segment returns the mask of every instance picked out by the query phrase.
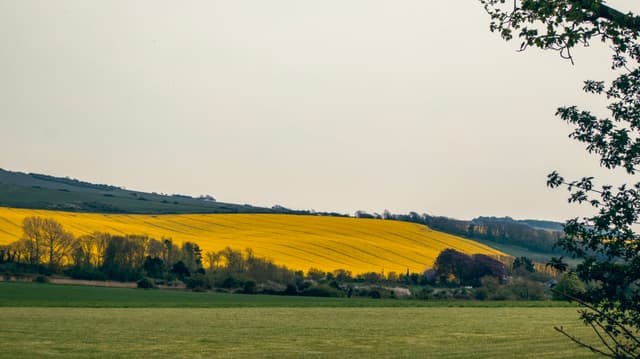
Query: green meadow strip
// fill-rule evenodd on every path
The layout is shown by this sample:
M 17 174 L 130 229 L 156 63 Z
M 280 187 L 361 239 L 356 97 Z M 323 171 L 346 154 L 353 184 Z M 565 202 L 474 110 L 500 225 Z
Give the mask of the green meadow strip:
M 524 307 L 573 307 L 570 303 L 554 301 L 432 301 L 405 299 L 326 298 L 316 297 L 259 295 L 234 294 L 206 292 L 201 293 L 173 290 L 152 290 L 49 284 L 13 282 L 0 282 L 0 307 L 61 307 L 114 308 L 221 308 L 244 307 Z

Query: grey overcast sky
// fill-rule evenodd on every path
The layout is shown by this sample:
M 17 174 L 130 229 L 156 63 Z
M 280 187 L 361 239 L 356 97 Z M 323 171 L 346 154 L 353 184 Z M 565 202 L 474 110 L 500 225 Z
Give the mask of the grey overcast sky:
M 566 192 L 545 187 L 546 174 L 557 169 L 568 179 L 585 175 L 606 175 L 610 181 L 625 181 L 624 174 L 599 170 L 597 159 L 586 154 L 582 145 L 566 138 L 571 128 L 553 115 L 559 105 L 580 104 L 604 114 L 602 99 L 580 93 L 583 79 L 612 79 L 608 49 L 600 44 L 576 52 L 575 67 L 552 52 L 516 52 L 519 42 L 506 43 L 488 31 L 489 19 L 478 1 L 370 0 L 88 1 L 0 0 L 0 168 L 70 177 L 139 190 L 197 195 L 210 193 L 220 201 L 352 213 L 356 210 L 404 212 L 413 211 L 462 218 L 489 215 L 560 220 L 586 213 L 584 209 L 566 204 Z M 629 1 L 611 1 L 626 10 Z

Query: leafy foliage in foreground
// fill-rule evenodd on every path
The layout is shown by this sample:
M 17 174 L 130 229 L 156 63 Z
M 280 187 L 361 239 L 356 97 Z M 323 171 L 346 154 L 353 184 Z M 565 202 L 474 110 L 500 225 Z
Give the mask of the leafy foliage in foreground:
M 578 276 L 589 284 L 584 294 L 565 293 L 566 296 L 583 304 L 587 308 L 581 312 L 582 319 L 591 326 L 606 349 L 598 349 L 561 328 L 557 329 L 574 341 L 596 352 L 614 358 L 640 358 L 640 252 L 640 236 L 634 231 L 640 220 L 640 183 L 634 180 L 640 161 L 640 18 L 631 13 L 626 14 L 608 5 L 602 0 L 525 0 L 513 3 L 502 0 L 480 0 L 491 17 L 490 29 L 500 34 L 506 41 L 517 37 L 521 39 L 520 51 L 532 47 L 555 50 L 563 57 L 573 61 L 572 49 L 578 46 L 588 46 L 594 41 L 605 43 L 612 51 L 612 69 L 617 77 L 609 84 L 599 80 L 585 80 L 583 89 L 586 93 L 604 97 L 608 100 L 609 117 L 600 117 L 575 106 L 558 107 L 556 114 L 575 128 L 570 137 L 586 145 L 586 151 L 599 157 L 601 166 L 610 169 L 622 168 L 629 176 L 626 183 L 615 186 L 608 184 L 597 187 L 592 176 L 576 180 L 565 180 L 557 171 L 549 175 L 548 182 L 549 187 L 566 186 L 570 193 L 569 202 L 590 204 L 597 213 L 591 217 L 570 219 L 565 226 L 565 237 L 558 242 L 560 247 L 582 261 L 576 270 Z M 558 267 L 563 266 L 559 261 L 555 261 Z

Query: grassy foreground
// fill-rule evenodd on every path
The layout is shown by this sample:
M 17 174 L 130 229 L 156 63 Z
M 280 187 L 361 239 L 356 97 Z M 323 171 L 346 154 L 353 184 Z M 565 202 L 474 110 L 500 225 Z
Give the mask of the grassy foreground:
M 52 358 L 108 357 L 199 358 L 295 357 L 392 358 L 588 358 L 589 353 L 577 348 L 553 330 L 551 326 L 560 324 L 578 334 L 589 335 L 588 330 L 577 321 L 574 308 L 288 308 L 192 308 L 188 309 L 168 308 L 145 309 L 141 308 L 17 308 L 5 307 L 0 309 L 2 324 L 0 331 L 0 357 L 13 358 L 45 357 Z
M 548 306 L 565 304 L 553 302 L 438 302 L 403 300 L 382 300 L 235 295 L 21 283 L 0 282 L 0 358 L 75 358 L 96 357 L 123 358 L 140 357 L 165 358 L 245 358 L 250 357 L 271 358 L 294 357 L 335 358 L 589 358 L 591 354 L 579 348 L 553 330 L 553 325 L 562 325 L 573 333 L 586 338 L 592 338 L 590 331 L 577 320 L 576 307 Z

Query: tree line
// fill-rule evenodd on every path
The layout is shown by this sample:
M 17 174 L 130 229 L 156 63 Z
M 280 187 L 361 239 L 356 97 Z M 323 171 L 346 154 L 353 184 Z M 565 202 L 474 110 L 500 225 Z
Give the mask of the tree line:
M 368 272 L 355 275 L 344 268 L 328 272 L 312 267 L 306 272 L 291 269 L 258 256 L 249 248 L 242 251 L 228 247 L 218 251 L 203 252 L 197 244 L 188 241 L 177 245 L 171 238 L 157 239 L 135 234 L 118 235 L 96 232 L 75 237 L 53 218 L 29 217 L 22 222 L 23 235 L 20 240 L 0 247 L 0 273 L 58 274 L 77 279 L 98 280 L 137 281 L 139 287 L 149 288 L 161 285 L 183 285 L 192 290 L 201 291 L 217 290 L 230 292 L 317 296 L 389 298 L 407 295 L 423 299 L 543 299 L 550 296 L 543 284 L 551 279 L 552 275 L 536 271 L 533 262 L 525 257 L 517 258 L 511 262 L 481 254 L 468 255 L 452 249 L 445 249 L 438 256 L 433 267 L 421 273 L 403 272 Z M 414 288 L 411 293 L 406 288 Z
M 421 224 L 425 225 L 433 229 L 447 233 L 477 240 L 491 241 L 496 243 L 514 245 L 536 251 L 548 253 L 556 253 L 560 251 L 554 247 L 561 236 L 563 232 L 534 228 L 526 224 L 508 218 L 480 217 L 470 221 L 461 220 L 440 216 L 434 216 L 412 212 L 408 214 L 393 214 L 387 211 L 382 214 L 372 214 L 362 211 L 357 211 L 354 217 L 396 220 Z
M 175 244 L 170 238 L 155 239 L 144 235 L 127 234 L 119 235 L 97 232 L 76 237 L 64 229 L 62 225 L 54 219 L 38 217 L 26 217 L 22 224 L 23 235 L 21 239 L 7 245 L 0 246 L 0 264 L 4 264 L 6 269 L 12 265 L 19 271 L 35 272 L 44 274 L 63 273 L 79 279 L 109 279 L 125 281 L 136 280 L 148 273 L 170 275 L 187 271 L 196 272 L 202 268 L 202 254 L 198 245 L 191 242 L 185 242 L 180 245 Z
M 184 283 L 188 288 L 196 290 L 220 290 L 276 294 L 340 296 L 366 294 L 346 287 L 344 283 L 363 283 L 379 285 L 392 283 L 425 284 L 423 273 L 378 273 L 372 272 L 353 275 L 349 270 L 341 269 L 327 272 L 312 267 L 306 272 L 293 270 L 258 256 L 249 248 L 242 251 L 228 247 L 218 251 L 203 252 L 199 245 L 188 241 L 177 245 L 171 238 L 156 239 L 145 235 L 127 234 L 114 234 L 99 232 L 76 236 L 69 232 L 54 218 L 28 217 L 22 221 L 23 237 L 12 243 L 0 246 L 0 271 L 7 275 L 39 274 L 46 275 L 56 274 L 68 276 L 75 279 L 98 280 L 137 281 L 141 287 L 149 287 Z

